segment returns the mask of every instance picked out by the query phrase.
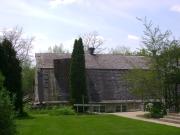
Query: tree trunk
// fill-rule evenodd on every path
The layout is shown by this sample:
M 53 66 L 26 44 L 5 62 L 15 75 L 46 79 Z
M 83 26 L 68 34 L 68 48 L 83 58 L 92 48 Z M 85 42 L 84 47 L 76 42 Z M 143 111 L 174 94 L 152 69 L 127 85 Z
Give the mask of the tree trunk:
M 179 112 L 179 108 L 178 95 L 178 84 L 176 82 L 175 87 L 175 94 L 174 92 L 175 96 L 175 112 Z

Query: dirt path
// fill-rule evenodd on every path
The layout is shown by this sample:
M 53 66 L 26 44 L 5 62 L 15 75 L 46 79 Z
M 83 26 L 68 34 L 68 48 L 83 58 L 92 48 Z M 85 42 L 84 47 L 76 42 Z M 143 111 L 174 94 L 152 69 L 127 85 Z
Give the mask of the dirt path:
M 124 112 L 116 113 L 112 113 L 113 115 L 125 117 L 134 119 L 139 120 L 150 122 L 161 124 L 172 126 L 179 127 L 180 129 L 180 124 L 175 124 L 167 122 L 163 122 L 156 119 L 148 119 L 140 117 L 138 116 L 141 115 L 145 114 L 145 112 L 139 111 L 135 112 Z

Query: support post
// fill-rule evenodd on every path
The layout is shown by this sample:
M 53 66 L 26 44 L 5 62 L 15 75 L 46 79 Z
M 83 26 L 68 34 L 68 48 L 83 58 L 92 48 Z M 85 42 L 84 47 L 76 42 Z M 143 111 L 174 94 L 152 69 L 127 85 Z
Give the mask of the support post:
M 82 99 L 83 105 L 83 112 L 84 114 L 84 109 L 85 111 L 84 106 L 84 95 L 82 95 Z
M 122 104 L 120 105 L 121 109 L 121 113 L 122 111 Z

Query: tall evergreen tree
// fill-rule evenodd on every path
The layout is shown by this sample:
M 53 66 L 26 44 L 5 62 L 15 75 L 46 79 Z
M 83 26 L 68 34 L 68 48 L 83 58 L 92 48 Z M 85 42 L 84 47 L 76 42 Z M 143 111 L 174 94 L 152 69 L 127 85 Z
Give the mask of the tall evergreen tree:
M 16 127 L 15 122 L 13 118 L 13 114 L 12 105 L 10 101 L 8 93 L 3 87 L 4 78 L 1 73 L 0 71 L 0 135 L 16 135 L 17 131 L 16 133 Z
M 78 39 L 80 40 L 75 40 L 74 45 L 74 46 L 71 58 L 70 75 L 70 82 L 71 96 L 71 100 L 74 105 L 76 103 L 81 104 L 88 103 L 87 91 L 86 86 L 86 80 L 85 65 L 85 61 L 84 50 L 83 43 L 81 38 Z
M 21 86 L 21 70 L 20 61 L 18 60 L 16 52 L 12 45 L 12 44 L 9 40 L 5 39 L 4 38 L 2 42 L 0 45 L 0 58 L 1 62 L 0 63 L 0 69 L 2 73 L 5 78 L 4 83 L 4 87 L 9 91 L 11 100 L 12 100 L 14 105 L 14 109 L 19 113 L 22 113 L 23 111 L 22 93 Z

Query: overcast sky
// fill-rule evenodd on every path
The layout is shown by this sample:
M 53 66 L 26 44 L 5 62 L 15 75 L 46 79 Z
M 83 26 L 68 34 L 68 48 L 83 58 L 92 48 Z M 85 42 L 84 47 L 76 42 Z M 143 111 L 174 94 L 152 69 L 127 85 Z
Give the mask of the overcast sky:
M 10 29 L 17 25 L 23 27 L 25 35 L 30 37 L 35 35 L 34 48 L 34 52 L 42 52 L 47 50 L 48 46 L 53 46 L 54 44 L 58 44 L 63 43 L 65 48 L 71 50 L 73 43 L 74 39 L 83 34 L 89 32 L 93 31 L 97 31 L 100 36 L 104 38 L 105 42 L 104 46 L 107 48 L 114 48 L 117 46 L 122 45 L 127 46 L 133 49 L 139 48 L 141 44 L 141 37 L 143 34 L 143 27 L 141 23 L 135 17 L 144 18 L 146 15 L 155 24 L 159 25 L 162 30 L 171 30 L 176 38 L 180 38 L 180 0 L 0 0 L 0 30 L 5 29 L 3 28 Z

